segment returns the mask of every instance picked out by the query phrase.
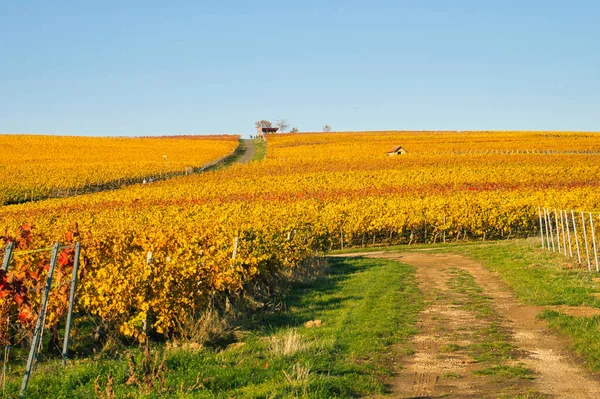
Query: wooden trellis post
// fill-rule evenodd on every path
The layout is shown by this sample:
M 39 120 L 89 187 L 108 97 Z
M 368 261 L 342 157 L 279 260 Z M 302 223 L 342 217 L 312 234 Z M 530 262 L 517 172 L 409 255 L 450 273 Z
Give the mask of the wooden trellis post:
M 443 221 L 444 225 L 443 236 L 443 242 L 445 245 L 446 241 L 446 214 L 444 214 L 444 218 Z M 542 241 L 542 246 L 543 244 L 543 239 Z
M 239 237 L 236 236 L 234 239 L 234 246 L 232 255 L 232 259 L 235 260 L 237 256 L 239 241 Z
M 425 212 L 424 211 L 423 217 L 424 215 L 424 244 L 428 243 L 427 242 L 427 220 Z

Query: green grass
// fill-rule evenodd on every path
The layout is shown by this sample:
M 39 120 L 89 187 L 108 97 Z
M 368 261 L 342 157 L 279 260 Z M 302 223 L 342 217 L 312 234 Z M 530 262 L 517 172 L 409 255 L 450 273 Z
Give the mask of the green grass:
M 386 383 L 395 368 L 395 359 L 412 352 L 407 340 L 415 331 L 414 324 L 423 305 L 414 277 L 414 270 L 409 266 L 387 260 L 351 259 L 331 259 L 327 273 L 311 282 L 295 285 L 286 299 L 284 312 L 257 314 L 245 323 L 239 335 L 244 338 L 223 350 L 206 348 L 196 351 L 177 349 L 165 350 L 164 346 L 153 347 L 153 352 L 159 354 L 158 360 L 165 359 L 165 373 L 158 372 L 140 387 L 125 382 L 131 377 L 125 353 L 113 360 L 98 357 L 77 360 L 63 371 L 57 361 L 41 363 L 32 378 L 27 398 L 95 398 L 94 386 L 96 378 L 102 390 L 106 389 L 109 374 L 113 379 L 113 389 L 117 397 L 130 397 L 259 398 L 269 397 L 276 398 L 299 397 L 320 398 L 353 397 L 386 392 Z M 20 385 L 19 371 L 12 368 L 7 386 L 7 397 L 15 397 Z M 143 353 L 130 349 L 135 354 L 134 369 L 144 369 Z M 322 320 L 319 327 L 307 328 L 303 325 L 310 320 Z M 292 338 L 293 344 L 289 351 L 282 350 L 283 342 Z M 138 379 L 142 380 L 143 373 L 138 373 Z
M 510 342 L 510 337 L 507 331 L 501 328 L 498 323 L 492 322 L 488 327 L 480 331 L 479 341 L 470 345 L 468 349 L 470 354 L 476 362 L 480 362 L 501 363 L 505 361 L 514 359 L 513 354 L 516 349 Z
M 538 317 L 547 321 L 550 326 L 559 331 L 570 338 L 571 342 L 571 349 L 580 355 L 585 361 L 585 365 L 593 371 L 600 372 L 600 316 L 590 317 L 578 317 L 568 316 L 552 310 L 544 310 Z
M 460 350 L 464 348 L 460 345 L 453 343 L 452 343 L 442 346 L 441 351 L 450 353 L 451 352 L 455 352 Z
M 516 378 L 521 379 L 534 379 L 534 372 L 526 367 L 522 364 L 518 364 L 514 366 L 505 366 L 507 365 L 495 366 L 489 367 L 484 369 L 475 371 L 475 374 L 491 376 L 494 376 L 495 378 L 508 379 Z
M 252 161 L 259 161 L 264 160 L 267 154 L 267 143 L 265 140 L 261 139 L 254 139 L 253 141 L 255 148 L 255 152 Z

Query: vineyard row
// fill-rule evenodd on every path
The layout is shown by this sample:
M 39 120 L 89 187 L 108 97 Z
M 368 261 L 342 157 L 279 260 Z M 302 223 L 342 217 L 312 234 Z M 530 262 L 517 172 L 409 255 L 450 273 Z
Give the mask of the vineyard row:
M 6 200 L 6 205 L 11 205 L 54 198 L 65 198 L 80 195 L 120 189 L 124 187 L 139 184 L 147 184 L 171 179 L 203 172 L 226 162 L 234 156 L 239 151 L 239 147 L 228 154 L 213 161 L 204 164 L 198 167 L 190 166 L 180 170 L 160 171 L 156 174 L 151 174 L 132 177 L 117 177 L 111 180 L 105 180 L 101 181 L 99 178 L 94 182 L 90 181 L 82 185 L 70 187 L 53 187 L 46 189 L 32 189 L 28 192 L 20 192 L 14 194 Z

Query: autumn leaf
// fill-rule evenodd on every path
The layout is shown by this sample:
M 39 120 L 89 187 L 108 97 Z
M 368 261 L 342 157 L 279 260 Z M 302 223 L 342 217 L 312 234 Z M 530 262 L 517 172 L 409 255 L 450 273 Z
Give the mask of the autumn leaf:
M 70 263 L 70 259 L 69 254 L 65 251 L 61 251 L 63 252 L 59 253 L 58 260 L 58 264 L 60 267 L 64 267 Z
M 23 323 L 29 322 L 29 321 L 33 319 L 33 315 L 29 309 L 25 308 L 19 312 L 18 319 Z
M 22 305 L 25 300 L 26 299 L 22 296 L 18 294 L 17 294 L 13 297 L 17 305 Z

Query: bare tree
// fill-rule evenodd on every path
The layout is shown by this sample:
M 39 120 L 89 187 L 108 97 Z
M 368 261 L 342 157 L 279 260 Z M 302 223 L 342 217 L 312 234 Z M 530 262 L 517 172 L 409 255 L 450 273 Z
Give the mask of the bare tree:
M 290 132 L 291 133 L 297 133 L 299 132 L 298 128 L 295 127 L 291 129 Z
M 260 121 L 255 122 L 255 127 L 257 131 L 258 134 L 260 135 L 262 131 L 262 128 L 268 128 L 272 127 L 272 125 L 270 121 L 266 120 L 258 120 Z
M 324 132 L 331 132 L 332 130 L 331 126 L 327 125 L 325 125 L 325 127 L 324 125 L 322 129 L 323 131 Z
M 289 125 L 285 119 L 280 119 L 282 120 L 277 120 L 277 122 L 275 126 L 278 127 L 280 132 L 282 133 L 289 128 Z

